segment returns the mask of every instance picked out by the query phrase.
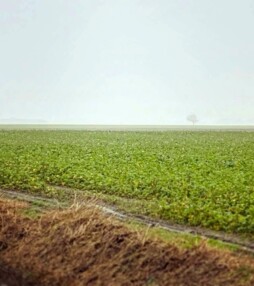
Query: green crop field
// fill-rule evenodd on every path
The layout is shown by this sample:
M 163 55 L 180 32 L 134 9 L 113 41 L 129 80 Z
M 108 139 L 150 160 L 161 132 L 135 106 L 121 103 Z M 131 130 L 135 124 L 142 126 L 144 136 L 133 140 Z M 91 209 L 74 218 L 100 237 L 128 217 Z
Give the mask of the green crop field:
M 205 227 L 213 229 L 249 234 L 254 234 L 254 132 L 242 131 L 197 131 L 139 132 L 76 131 L 42 131 L 28 130 L 24 131 L 2 130 L 0 134 L 0 187 L 4 189 L 20 190 L 48 194 L 53 190 L 52 186 L 63 186 L 130 199 L 141 200 L 151 206 L 148 210 L 151 214 L 178 223 Z

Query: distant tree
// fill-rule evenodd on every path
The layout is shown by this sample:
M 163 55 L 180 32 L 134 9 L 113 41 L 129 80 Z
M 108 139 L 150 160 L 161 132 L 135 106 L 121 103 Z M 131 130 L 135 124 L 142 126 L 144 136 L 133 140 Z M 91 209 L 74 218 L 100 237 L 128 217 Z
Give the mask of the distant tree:
M 198 122 L 198 118 L 197 118 L 196 114 L 191 114 L 187 116 L 187 120 L 191 122 L 192 122 L 193 126 L 194 125 Z

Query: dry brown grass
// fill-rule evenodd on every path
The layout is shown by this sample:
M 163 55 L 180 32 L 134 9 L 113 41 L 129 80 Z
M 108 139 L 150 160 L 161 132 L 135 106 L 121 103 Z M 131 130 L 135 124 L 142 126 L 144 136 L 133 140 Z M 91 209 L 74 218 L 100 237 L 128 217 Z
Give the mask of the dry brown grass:
M 75 206 L 65 211 L 48 213 L 37 220 L 33 220 L 20 216 L 17 210 L 26 207 L 26 205 L 0 199 L 0 210 L 1 214 L 0 227 L 0 273 L 3 277 L 1 283 L 6 279 L 6 273 L 10 273 L 8 277 L 12 277 L 8 285 L 155 285 L 238 285 L 254 285 L 253 271 L 254 267 L 253 261 L 244 257 L 237 257 L 229 253 L 209 249 L 205 243 L 188 250 L 181 250 L 174 246 L 146 238 L 146 233 L 132 231 L 122 224 L 92 207 L 88 208 Z

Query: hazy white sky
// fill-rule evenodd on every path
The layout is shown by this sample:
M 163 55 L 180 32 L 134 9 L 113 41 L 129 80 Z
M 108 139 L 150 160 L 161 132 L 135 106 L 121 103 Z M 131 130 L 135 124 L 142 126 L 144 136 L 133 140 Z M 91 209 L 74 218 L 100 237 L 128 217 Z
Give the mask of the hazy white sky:
M 187 114 L 195 112 L 200 119 L 199 124 L 254 124 L 254 0 L 85 0 L 0 0 L 0 121 L 5 118 L 42 119 L 52 122 L 93 124 L 185 124 Z

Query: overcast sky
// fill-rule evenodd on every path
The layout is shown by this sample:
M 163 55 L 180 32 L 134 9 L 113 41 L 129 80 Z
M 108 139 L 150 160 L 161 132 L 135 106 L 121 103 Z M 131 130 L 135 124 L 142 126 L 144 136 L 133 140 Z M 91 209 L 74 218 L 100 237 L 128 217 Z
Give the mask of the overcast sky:
M 72 0 L 0 0 L 0 120 L 11 118 L 31 120 L 44 120 L 61 123 L 106 124 L 187 124 L 187 114 L 196 113 L 200 124 L 254 124 L 254 0 L 248 0 Z

